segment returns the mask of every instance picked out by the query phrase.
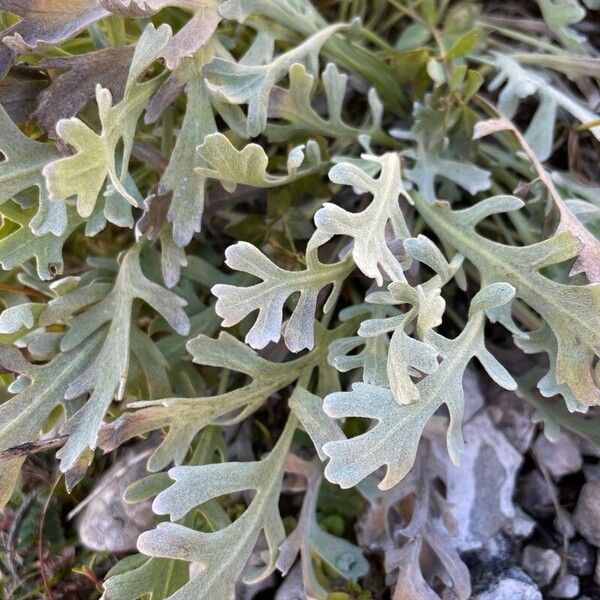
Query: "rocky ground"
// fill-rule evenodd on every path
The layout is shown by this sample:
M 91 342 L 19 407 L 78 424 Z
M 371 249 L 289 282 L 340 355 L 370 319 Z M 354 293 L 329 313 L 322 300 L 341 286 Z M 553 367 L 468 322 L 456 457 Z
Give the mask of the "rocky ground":
M 450 465 L 436 431 L 430 431 L 414 472 L 401 484 L 375 500 L 363 519 L 354 525 L 358 543 L 366 550 L 374 570 L 381 570 L 381 582 L 365 585 L 374 598 L 409 599 L 408 587 L 403 582 L 403 564 L 409 582 L 421 573 L 430 579 L 425 546 L 413 564 L 408 552 L 413 539 L 404 535 L 407 520 L 400 507 L 410 491 L 425 489 L 418 473 L 420 463 L 427 478 L 436 473 L 436 481 L 431 483 L 443 499 L 444 509 L 425 508 L 426 522 L 434 529 L 439 526 L 439 546 L 449 541 L 458 550 L 471 579 L 473 597 L 481 600 L 600 599 L 600 448 L 589 440 L 597 440 L 598 433 L 588 429 L 585 418 L 569 422 L 585 437 L 558 425 L 564 413 L 540 412 L 533 404 L 493 385 L 471 370 L 465 381 L 469 409 L 463 429 L 467 446 L 460 467 Z M 54 598 L 94 597 L 100 593 L 96 587 L 104 571 L 120 557 L 134 551 L 137 535 L 152 526 L 153 518 L 149 502 L 130 506 L 120 499 L 128 484 L 144 475 L 147 442 L 126 451 L 105 472 L 100 481 L 87 490 L 87 500 L 67 519 L 79 539 L 43 549 L 43 566 L 51 577 L 64 577 L 63 582 L 53 588 Z M 274 576 L 256 588 L 239 587 L 240 600 L 271 598 L 295 600 L 294 577 L 289 577 L 283 588 Z M 14 545 L 28 519 L 26 512 L 4 516 L 4 538 Z M 443 564 L 448 572 L 437 576 L 460 576 L 460 565 Z M 385 521 L 394 541 L 392 546 L 377 526 Z M 453 600 L 453 593 L 441 591 L 442 600 Z M 407 522 L 414 524 L 416 506 Z M 46 514 L 46 528 L 53 523 Z M 439 557 L 444 553 L 435 547 Z

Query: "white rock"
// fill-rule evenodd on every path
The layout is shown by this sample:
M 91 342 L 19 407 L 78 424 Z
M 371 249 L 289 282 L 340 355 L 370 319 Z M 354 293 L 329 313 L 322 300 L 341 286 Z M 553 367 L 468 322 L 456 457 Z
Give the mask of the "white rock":
M 531 536 L 537 524 L 538 523 L 518 507 L 517 506 L 515 517 L 507 522 L 504 528 L 504 532 L 513 538 L 525 539 Z
M 536 582 L 541 587 L 548 585 L 556 575 L 561 565 L 561 559 L 557 552 L 551 549 L 545 549 L 531 545 L 524 547 L 521 564 L 523 568 Z
M 495 587 L 479 595 L 475 596 L 473 600 L 542 600 L 542 595 L 539 590 L 534 584 L 510 577 L 508 577 L 499 581 Z
M 151 500 L 130 504 L 123 501 L 123 494 L 129 485 L 147 475 L 145 464 L 148 455 L 131 453 L 118 460 L 113 467 L 105 473 L 89 496 L 77 525 L 79 536 L 83 544 L 88 548 L 96 551 L 121 552 L 130 552 L 135 550 L 138 536 L 155 525 L 155 518 L 151 508 Z
M 579 579 L 574 575 L 570 574 L 566 574 L 559 578 L 550 592 L 550 597 L 562 599 L 570 599 L 578 597 L 580 587 L 579 584 Z
M 582 466 L 582 460 L 580 450 L 571 437 L 563 433 L 559 437 L 556 442 L 550 442 L 544 434 L 540 434 L 534 443 L 533 448 L 539 461 L 546 467 L 554 479 L 558 480 L 566 475 L 580 471 Z
M 593 546 L 600 547 L 600 481 L 585 483 L 579 495 L 576 507 L 573 516 L 573 522 L 579 533 Z
M 434 450 L 441 460 L 445 459 L 447 466 L 446 478 L 447 491 L 446 498 L 453 507 L 452 511 L 457 523 L 457 532 L 454 545 L 461 551 L 468 551 L 480 548 L 499 531 L 510 527 L 510 521 L 517 516 L 513 500 L 516 477 L 522 462 L 522 457 L 493 424 L 486 412 L 480 412 L 463 426 L 465 448 L 458 466 L 452 465 L 448 459 L 445 443 L 434 444 Z

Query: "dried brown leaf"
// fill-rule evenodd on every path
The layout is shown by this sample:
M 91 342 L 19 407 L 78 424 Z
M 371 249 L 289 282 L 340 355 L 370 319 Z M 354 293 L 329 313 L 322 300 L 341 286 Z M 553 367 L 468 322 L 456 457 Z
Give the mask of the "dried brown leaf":
M 509 131 L 514 135 L 523 151 L 533 166 L 539 179 L 543 182 L 547 189 L 550 197 L 560 216 L 557 232 L 568 231 L 577 237 L 582 246 L 577 259 L 571 270 L 571 276 L 584 272 L 591 283 L 600 283 L 600 242 L 576 217 L 560 195 L 551 177 L 538 159 L 530 146 L 516 126 L 508 119 L 500 117 L 480 122 L 475 125 L 473 139 L 478 139 L 500 131 Z
M 21 53 L 27 53 L 35 49 L 56 45 L 79 32 L 85 27 L 109 14 L 99 3 L 99 0 L 0 0 L 0 10 L 7 11 L 19 16 L 23 19 L 1 33 L 0 56 L 0 76 L 4 75 L 15 57 Z
M 41 62 L 41 68 L 65 70 L 65 72 L 56 77 L 48 88 L 43 91 L 33 116 L 44 130 L 52 137 L 57 137 L 55 126 L 59 120 L 75 116 L 91 100 L 95 98 L 95 91 L 98 84 L 110 90 L 115 104 L 122 99 L 128 72 L 134 50 L 133 46 L 121 46 L 68 57 L 59 57 L 46 59 Z
M 193 12 L 193 16 L 169 42 L 160 56 L 164 59 L 166 66 L 171 70 L 175 69 L 182 58 L 191 56 L 198 50 L 205 45 L 212 36 L 221 19 L 217 9 L 220 0 L 100 0 L 100 4 L 112 13 L 127 17 L 141 18 L 151 16 L 166 7 L 177 7 Z
M 37 104 L 39 95 L 49 83 L 44 75 L 36 70 L 21 68 L 13 68 L 6 76 L 5 78 L 0 80 L 0 103 L 4 108 L 11 119 L 17 124 L 29 119 Z M 0 56 L 2 52 L 0 49 Z

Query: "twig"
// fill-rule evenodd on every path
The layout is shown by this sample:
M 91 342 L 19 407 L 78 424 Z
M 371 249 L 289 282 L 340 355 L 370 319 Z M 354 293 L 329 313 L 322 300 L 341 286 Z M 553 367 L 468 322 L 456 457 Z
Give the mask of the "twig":
M 12 460 L 21 457 L 39 453 L 49 449 L 62 446 L 66 441 L 68 436 L 59 436 L 46 440 L 34 442 L 29 442 L 0 451 L 0 463 Z
M 44 293 L 29 287 L 12 285 L 10 284 L 0 283 L 0 291 L 3 291 L 15 293 L 22 293 L 34 297 L 42 299 L 47 299 L 47 297 Z
M 45 565 L 43 553 L 43 535 L 46 515 L 52 496 L 61 478 L 61 474 L 59 474 L 51 488 L 42 510 L 38 530 L 38 540 L 37 547 L 39 566 L 41 576 L 46 596 L 50 600 L 55 600 L 49 585 L 45 570 Z

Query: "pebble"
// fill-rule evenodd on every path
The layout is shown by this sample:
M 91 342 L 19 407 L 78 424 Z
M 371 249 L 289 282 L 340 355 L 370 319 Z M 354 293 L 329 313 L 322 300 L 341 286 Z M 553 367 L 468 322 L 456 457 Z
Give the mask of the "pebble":
M 493 587 L 486 591 L 473 597 L 473 600 L 543 600 L 542 595 L 538 588 L 530 578 L 524 573 L 518 569 L 511 569 L 507 574 L 496 583 Z
M 567 559 L 568 571 L 573 575 L 586 577 L 592 574 L 594 570 L 595 560 L 595 554 L 592 548 L 587 543 L 582 540 L 578 540 L 569 544 L 567 555 Z
M 583 464 L 583 472 L 587 482 L 591 482 L 596 481 L 600 481 L 600 464 Z
M 533 545 L 529 545 L 524 548 L 521 563 L 523 568 L 536 582 L 541 587 L 548 585 L 556 575 L 561 565 L 561 560 L 559 554 L 555 551 L 551 549 L 544 549 Z
M 579 580 L 575 575 L 565 574 L 557 580 L 550 592 L 550 596 L 554 598 L 565 599 L 570 599 L 578 597 L 580 587 L 579 584 Z
M 576 535 L 576 529 L 574 525 L 572 515 L 566 510 L 561 506 L 560 506 L 556 516 L 554 520 L 554 528 L 563 536 L 570 540 Z
M 574 524 L 580 534 L 592 545 L 596 547 L 600 547 L 600 481 L 585 483 L 579 495 L 573 518 Z
M 520 478 L 517 487 L 517 501 L 526 512 L 535 517 L 547 517 L 554 514 L 554 508 L 552 502 L 552 498 L 547 483 L 539 471 L 535 470 L 528 473 Z
M 95 551 L 120 553 L 135 551 L 138 535 L 155 526 L 155 519 L 151 507 L 151 500 L 128 504 L 123 499 L 123 494 L 129 485 L 147 475 L 145 458 L 142 460 L 133 452 L 124 456 L 104 474 L 96 486 L 78 521 L 77 528 L 81 542 L 88 548 Z
M 536 521 L 533 519 L 518 507 L 516 507 L 515 513 L 515 517 L 509 521 L 507 523 L 504 527 L 504 532 L 508 534 L 511 537 L 517 539 L 524 539 L 530 537 L 534 532 L 536 525 Z
M 509 441 L 521 454 L 525 454 L 529 449 L 533 440 L 536 428 L 531 418 L 531 411 L 523 405 L 523 401 L 516 396 L 513 392 L 506 392 L 502 391 L 498 395 L 493 404 L 488 408 L 488 412 L 495 425 L 502 431 Z
M 551 475 L 555 480 L 559 480 L 566 475 L 580 471 L 582 464 L 582 460 L 580 450 L 571 437 L 563 433 L 559 437 L 555 442 L 550 442 L 545 435 L 540 434 L 535 441 L 533 447 L 539 461 L 547 468 Z

